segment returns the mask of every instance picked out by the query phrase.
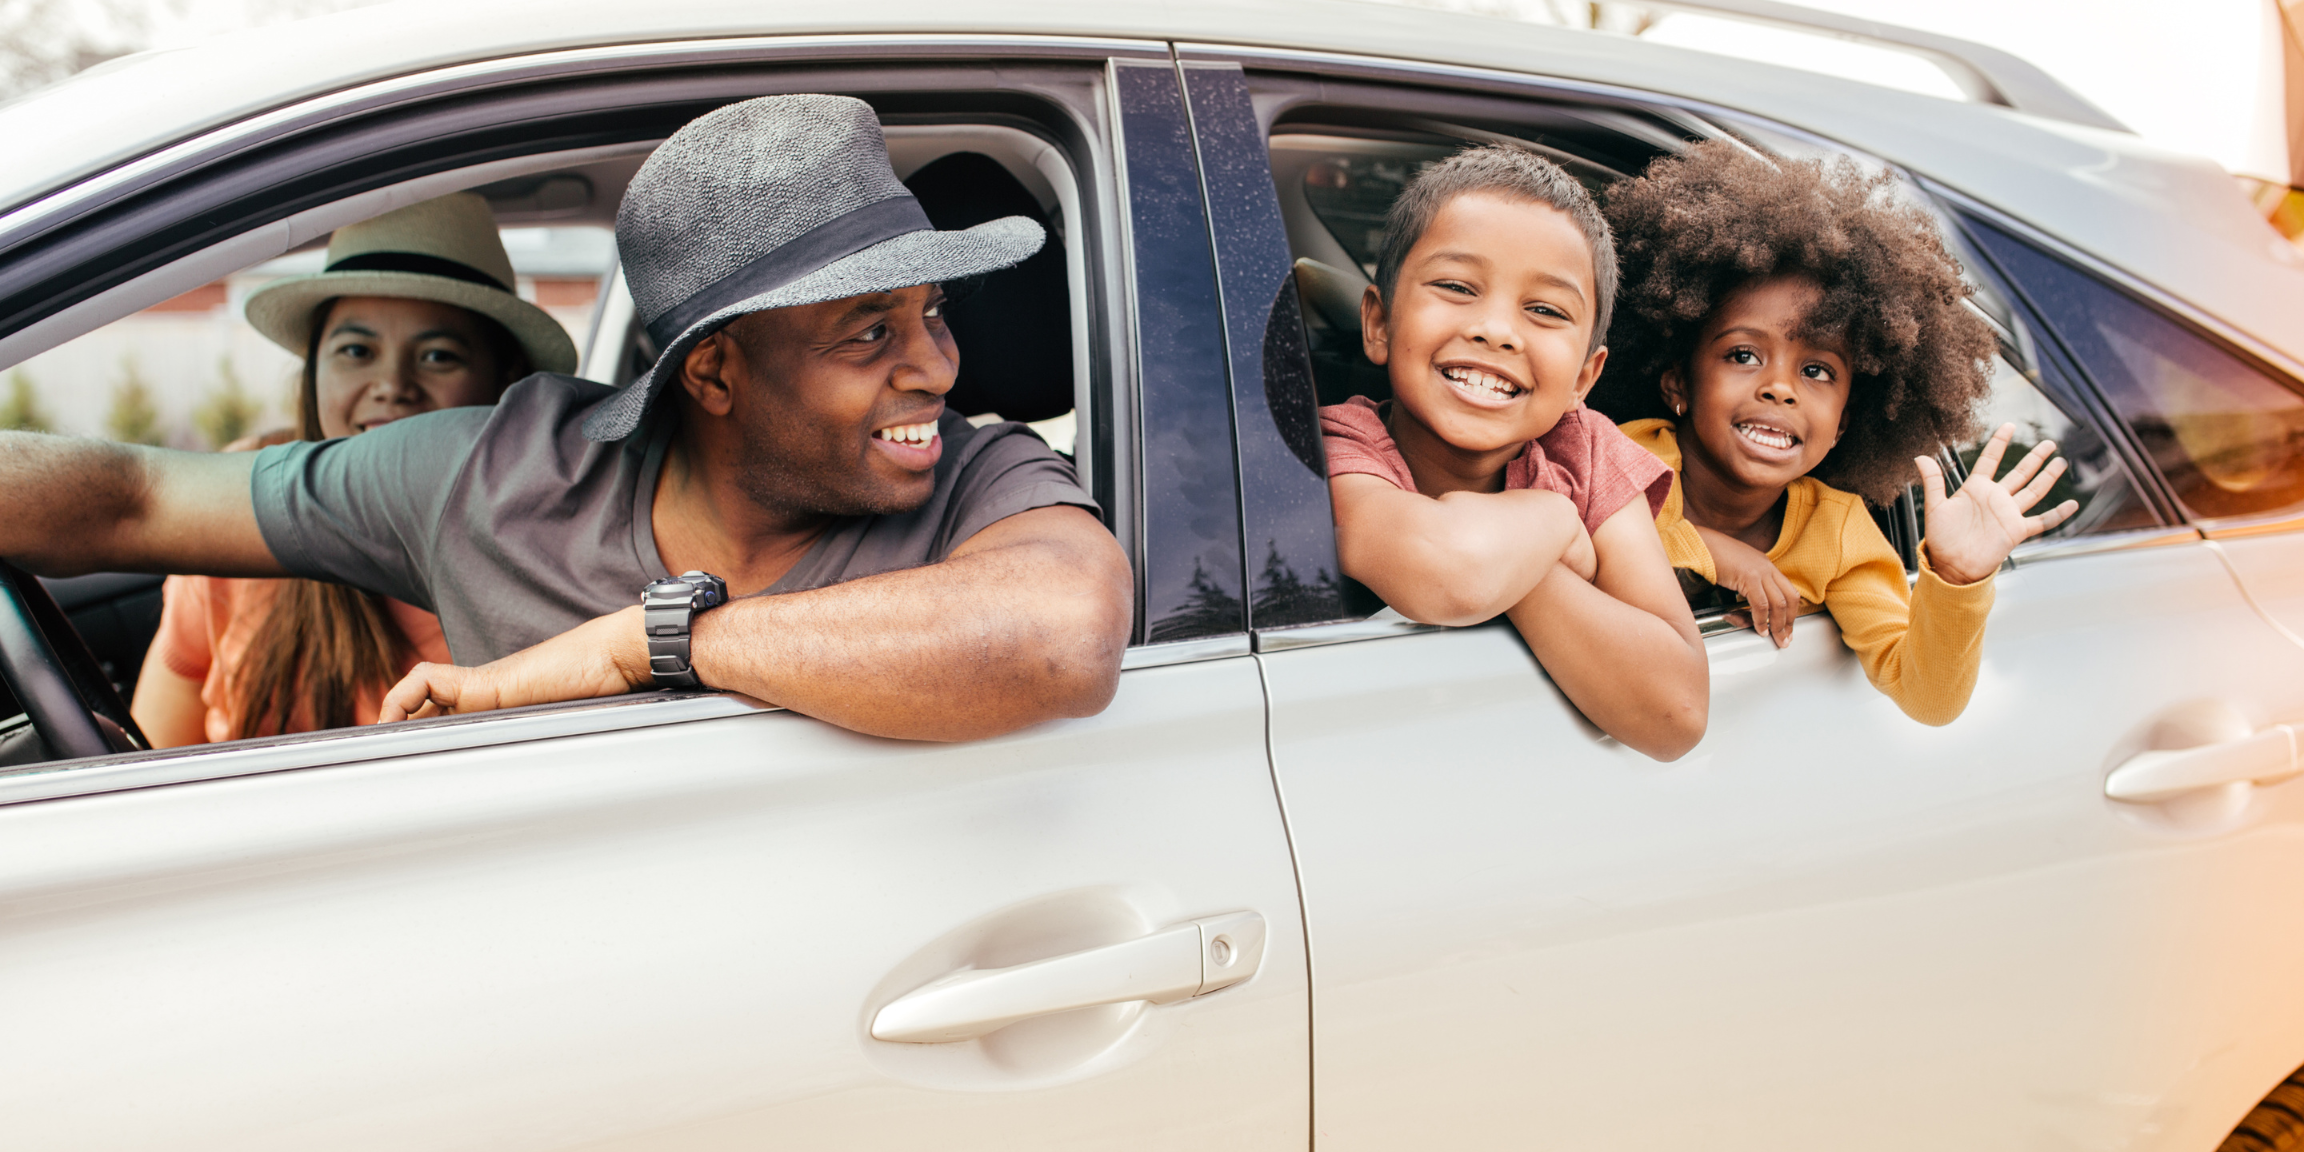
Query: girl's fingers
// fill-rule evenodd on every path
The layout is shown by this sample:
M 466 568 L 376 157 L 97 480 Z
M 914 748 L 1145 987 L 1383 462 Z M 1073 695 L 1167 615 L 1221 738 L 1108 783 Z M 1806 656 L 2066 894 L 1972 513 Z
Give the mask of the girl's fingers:
M 1796 611 L 1796 597 L 1782 581 L 1772 584 L 1771 591 L 1774 598 L 1774 626 L 1772 630 L 1777 646 L 1781 648 L 1788 645 Z
M 1970 473 L 1972 477 L 1980 476 L 1988 480 L 1997 476 L 2002 458 L 2014 435 L 2015 427 L 2013 423 L 2003 423 L 1992 435 L 1980 453 Z
M 1915 463 L 1920 475 L 1923 492 L 1923 511 L 1932 514 L 1946 498 L 1943 473 L 1940 465 L 1931 457 L 1915 457 Z
M 2024 524 L 2028 530 L 2026 539 L 2050 531 L 2059 526 L 2078 511 L 2079 505 L 2077 501 L 2069 499 L 2039 515 L 2026 518 Z
M 2053 441 L 2044 441 L 2028 452 L 2006 476 L 2001 478 L 1999 482 L 2006 491 L 2015 492 L 2031 479 L 2051 457 L 2056 450 Z
M 2046 496 L 2066 470 L 2067 462 L 2062 458 L 2057 458 L 2049 463 L 2032 481 L 2012 495 L 2018 511 L 2028 510 Z

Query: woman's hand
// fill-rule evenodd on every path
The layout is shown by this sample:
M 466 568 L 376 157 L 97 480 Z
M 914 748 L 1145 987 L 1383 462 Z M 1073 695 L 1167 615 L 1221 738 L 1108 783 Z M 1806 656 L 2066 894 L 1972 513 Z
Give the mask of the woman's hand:
M 588 621 L 558 636 L 498 660 L 474 668 L 421 662 L 385 695 L 378 723 L 615 695 L 653 687 L 654 679 L 649 664 L 639 605 Z
M 1956 493 L 1946 497 L 1942 467 L 1931 457 L 1916 458 L 1923 487 L 1926 555 L 1937 576 L 1954 585 L 1973 584 L 1992 575 L 2017 544 L 2059 526 L 2079 509 L 2076 501 L 2068 500 L 2035 517 L 2023 515 L 2044 497 L 2067 468 L 2064 459 L 2052 458 L 2056 445 L 2047 440 L 2034 447 L 2004 478 L 1993 478 L 2016 429 L 2012 422 L 1997 429 L 1978 457 L 1974 470 Z
M 1696 531 L 1713 558 L 1717 585 L 1738 593 L 1747 600 L 1746 620 L 1755 632 L 1772 637 L 1779 649 L 1788 646 L 1801 598 L 1792 583 L 1761 551 L 1725 534 L 1698 525 Z

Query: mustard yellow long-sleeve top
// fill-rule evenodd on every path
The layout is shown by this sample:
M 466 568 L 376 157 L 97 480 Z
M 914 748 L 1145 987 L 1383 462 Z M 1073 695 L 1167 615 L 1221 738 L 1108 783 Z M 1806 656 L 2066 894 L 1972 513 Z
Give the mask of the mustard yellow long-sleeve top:
M 1788 488 L 1781 533 L 1766 557 L 1789 579 L 1806 605 L 1821 604 L 1831 613 L 1872 683 L 1912 718 L 1928 725 L 1947 725 L 1964 710 L 1977 678 L 1985 622 L 1994 597 L 1991 577 L 1966 585 L 1950 585 L 1932 570 L 1923 554 L 1917 583 L 1908 586 L 1900 557 L 1888 543 L 1858 497 L 1803 476 Z M 1647 419 L 1621 425 L 1622 431 L 1674 469 L 1673 484 L 1655 521 L 1671 563 L 1716 581 L 1713 558 L 1683 511 L 1681 456 L 1671 420 Z

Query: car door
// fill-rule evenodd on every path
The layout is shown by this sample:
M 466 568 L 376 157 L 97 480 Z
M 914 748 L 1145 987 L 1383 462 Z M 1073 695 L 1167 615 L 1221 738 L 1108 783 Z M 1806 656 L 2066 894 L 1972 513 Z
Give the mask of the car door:
M 1144 609 L 1114 703 L 1101 714 L 956 746 L 871 739 L 735 696 L 670 693 L 52 765 L 0 776 L 0 1100 L 9 1146 L 96 1149 L 938 1147 L 1304 1147 L 1309 1113 L 1308 983 L 1293 869 L 1265 755 L 1263 695 L 1239 597 L 1240 507 L 1208 231 L 1180 88 L 1164 45 L 1064 47 L 1042 37 L 1025 63 L 950 62 L 944 74 L 757 51 L 778 69 L 747 71 L 716 42 L 711 74 L 638 75 L 604 51 L 598 70 L 617 83 L 669 83 L 688 103 L 639 101 L 613 85 L 524 90 L 512 60 L 454 107 L 461 126 L 601 109 L 645 147 L 628 107 L 657 107 L 670 125 L 718 102 L 774 90 L 898 91 L 911 123 L 968 122 L 970 92 L 1001 90 L 1002 125 L 1028 106 L 1080 181 L 1069 242 L 1086 246 L 1093 362 L 1082 386 L 1081 450 L 1138 570 Z M 194 249 L 85 304 L 91 315 L 167 295 L 223 256 Z M 328 131 L 277 144 L 272 164 L 307 148 L 307 192 L 330 156 L 379 146 L 360 120 L 313 115 Z M 423 179 L 455 185 L 470 159 L 434 151 Z M 336 192 L 404 199 L 438 192 L 403 183 Z M 190 213 L 206 190 L 195 172 L 170 191 Z M 402 130 L 426 109 L 400 106 L 378 120 Z
M 2234 716 L 2252 727 L 2304 715 L 2300 652 L 2263 625 L 2200 537 L 2136 491 L 2123 438 L 2060 363 L 2019 362 L 2003 375 L 2004 407 L 2036 412 L 2096 468 L 2082 534 L 2030 548 L 2001 577 L 1977 697 L 1960 721 L 1939 730 L 1911 722 L 1869 684 L 1826 616 L 1805 617 L 1782 652 L 1747 631 L 1707 628 L 1713 699 L 1707 739 L 1680 762 L 1659 765 L 1606 739 L 1570 707 L 1508 626 L 1434 630 L 1381 619 L 1256 628 L 1271 713 L 1272 755 L 1299 867 L 1314 977 L 1315 1134 L 1322 1147 L 1795 1148 L 2208 1147 L 2294 1062 L 2296 996 L 2284 986 L 2304 940 L 2240 911 L 2252 901 L 2295 907 L 2297 796 L 2285 789 L 2211 789 L 2130 804 L 2107 798 L 2107 774 L 2146 750 L 2179 748 Z M 1321 63 L 1296 55 L 1267 90 L 1304 86 Z M 1242 453 L 1258 441 L 1242 403 Z

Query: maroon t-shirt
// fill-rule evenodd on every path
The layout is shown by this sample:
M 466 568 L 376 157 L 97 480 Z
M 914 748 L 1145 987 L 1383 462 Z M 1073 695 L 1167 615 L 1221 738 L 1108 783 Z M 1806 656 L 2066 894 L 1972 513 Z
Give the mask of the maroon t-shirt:
M 1608 419 L 1580 404 L 1562 415 L 1553 430 L 1530 442 L 1505 468 L 1506 489 L 1539 488 L 1567 496 L 1576 506 L 1589 533 L 1635 498 L 1645 494 L 1651 518 L 1659 512 L 1671 488 L 1672 470 L 1626 436 Z M 1319 409 L 1330 476 L 1355 473 L 1375 475 L 1406 491 L 1417 491 L 1410 469 L 1387 430 L 1382 406 L 1362 396 Z

